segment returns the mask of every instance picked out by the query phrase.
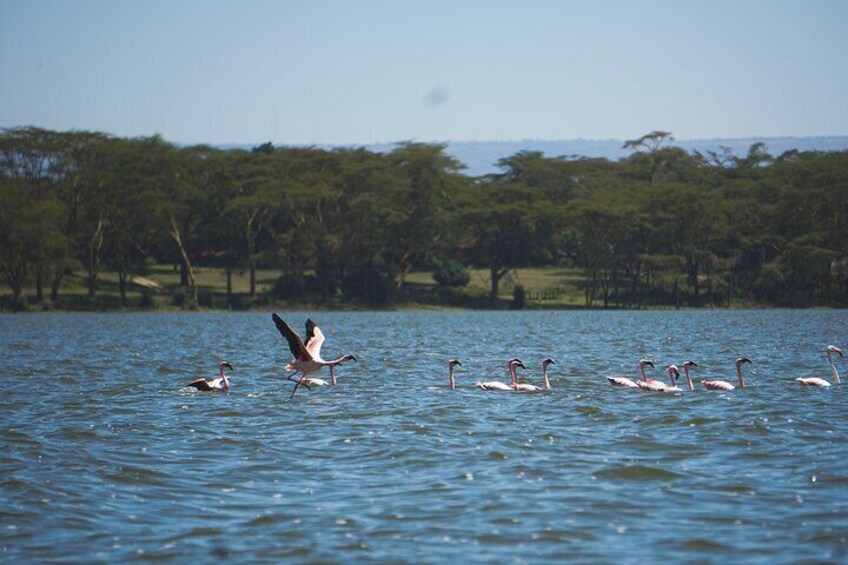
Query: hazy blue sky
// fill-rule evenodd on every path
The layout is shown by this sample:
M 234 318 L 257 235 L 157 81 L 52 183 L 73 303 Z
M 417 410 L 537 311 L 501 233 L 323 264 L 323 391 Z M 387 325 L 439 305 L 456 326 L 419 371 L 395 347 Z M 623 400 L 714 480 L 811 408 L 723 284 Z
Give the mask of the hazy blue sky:
M 436 141 L 590 138 L 631 138 L 655 129 L 667 129 L 680 139 L 716 137 L 848 135 L 848 0 L 764 1 L 731 0 L 537 1 L 450 0 L 442 1 L 337 1 L 77 0 L 0 0 L 0 127 L 31 124 L 56 129 L 93 129 L 121 135 L 161 134 L 172 142 L 370 143 L 409 139 Z

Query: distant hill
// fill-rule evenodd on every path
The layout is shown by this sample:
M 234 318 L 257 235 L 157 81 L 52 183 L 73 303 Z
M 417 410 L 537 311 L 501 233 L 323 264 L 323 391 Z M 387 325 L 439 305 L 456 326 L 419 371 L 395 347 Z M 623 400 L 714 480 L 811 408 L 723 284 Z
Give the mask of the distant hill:
M 542 152 L 546 157 L 578 156 L 616 160 L 627 156 L 632 152 L 623 149 L 624 141 L 615 139 L 592 140 L 582 139 L 565 140 L 476 141 L 447 142 L 447 153 L 466 165 L 465 174 L 475 176 L 498 172 L 495 162 L 523 150 Z M 717 151 L 719 146 L 729 146 L 735 156 L 745 156 L 753 143 L 764 143 L 769 153 L 776 156 L 793 149 L 801 151 L 831 151 L 848 150 L 848 136 L 828 136 L 824 137 L 760 137 L 729 139 L 675 140 L 671 143 L 688 151 Z M 395 143 L 365 144 L 366 149 L 377 152 L 389 152 L 395 147 Z M 244 144 L 218 145 L 223 148 L 249 148 L 253 146 Z M 323 148 L 331 149 L 339 146 L 319 145 Z

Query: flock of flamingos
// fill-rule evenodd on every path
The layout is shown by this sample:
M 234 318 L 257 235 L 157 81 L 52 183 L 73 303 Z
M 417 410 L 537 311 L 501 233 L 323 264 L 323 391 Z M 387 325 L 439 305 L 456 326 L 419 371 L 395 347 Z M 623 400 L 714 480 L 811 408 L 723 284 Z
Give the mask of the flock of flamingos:
M 285 367 L 285 371 L 293 371 L 286 378 L 295 383 L 291 397 L 301 385 L 310 390 L 312 386 L 336 385 L 335 367 L 349 360 L 357 361 L 353 355 L 347 354 L 333 360 L 328 361 L 321 358 L 321 347 L 325 340 L 323 333 L 311 319 L 306 320 L 306 341 L 275 313 L 271 316 L 278 330 L 286 340 L 294 357 Z M 606 378 L 612 386 L 634 388 L 655 392 L 676 392 L 682 389 L 676 384 L 681 370 L 674 364 L 667 366 L 669 383 L 646 377 L 645 366 L 654 367 L 653 361 L 642 359 L 638 362 L 639 378 L 635 380 L 621 376 L 610 376 Z M 486 391 L 530 392 L 551 390 L 547 367 L 556 362 L 550 357 L 541 362 L 543 382 L 542 387 L 527 383 L 518 383 L 517 368 L 526 369 L 521 360 L 514 357 L 507 362 L 510 378 L 510 383 L 498 381 L 476 381 L 475 386 Z M 211 380 L 201 378 L 189 383 L 185 387 L 203 391 L 227 392 L 230 387 L 229 377 L 225 373 L 225 369 L 234 370 L 228 360 L 219 363 L 219 377 Z M 700 380 L 701 384 L 708 390 L 727 391 L 745 387 L 741 365 L 752 363 L 748 358 L 742 357 L 735 361 L 737 380 L 736 385 L 724 380 Z M 827 357 L 833 377 L 833 384 L 839 384 L 840 378 L 832 354 L 843 357 L 842 349 L 830 344 L 827 348 Z M 823 378 L 795 378 L 800 385 L 820 387 L 830 387 L 832 383 Z M 694 390 L 690 369 L 698 366 L 694 361 L 687 361 L 682 364 L 688 390 Z M 462 365 L 458 359 L 451 359 L 448 363 L 449 389 L 456 389 L 454 368 Z M 331 382 L 308 376 L 328 366 Z

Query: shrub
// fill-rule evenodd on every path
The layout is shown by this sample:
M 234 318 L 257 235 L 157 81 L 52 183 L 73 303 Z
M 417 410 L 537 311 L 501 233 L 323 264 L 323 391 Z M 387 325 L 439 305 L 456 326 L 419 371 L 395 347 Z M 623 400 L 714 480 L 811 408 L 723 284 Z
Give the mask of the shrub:
M 470 281 L 470 275 L 468 269 L 461 262 L 452 260 L 441 263 L 432 274 L 434 280 L 439 286 L 448 287 L 465 287 Z

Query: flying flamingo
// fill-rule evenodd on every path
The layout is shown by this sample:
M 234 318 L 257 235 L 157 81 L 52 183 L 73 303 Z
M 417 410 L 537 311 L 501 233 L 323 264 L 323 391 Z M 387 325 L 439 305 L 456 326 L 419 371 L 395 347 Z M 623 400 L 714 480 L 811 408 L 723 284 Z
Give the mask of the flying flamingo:
M 638 387 L 639 385 L 631 379 L 624 377 L 607 377 L 607 378 L 611 386 L 634 388 Z M 653 362 L 647 359 L 641 359 L 639 362 L 639 370 L 641 377 L 641 381 L 646 381 L 648 380 L 645 375 L 644 367 L 647 366 L 654 368 Z
M 286 378 L 291 381 L 298 372 L 303 375 L 297 380 L 291 396 L 295 393 L 298 387 L 302 384 L 311 390 L 310 385 L 322 386 L 328 383 L 322 379 L 316 379 L 309 377 L 309 373 L 316 372 L 325 366 L 333 367 L 349 360 L 357 360 L 353 355 L 347 354 L 334 360 L 329 361 L 323 360 L 320 356 L 320 350 L 324 340 L 323 333 L 311 320 L 307 320 L 306 325 L 308 345 L 304 343 L 301 337 L 281 319 L 275 312 L 272 317 L 277 328 L 286 340 L 293 355 L 294 359 L 285 366 L 285 371 L 294 371 Z M 334 376 L 332 372 L 331 377 L 334 381 Z
M 667 368 L 671 384 L 666 386 L 666 384 L 656 380 L 650 379 L 643 381 L 638 381 L 637 385 L 640 389 L 655 392 L 676 392 L 680 390 L 676 383 L 676 378 L 680 376 L 680 372 L 676 365 L 671 364 Z
M 838 354 L 841 359 L 843 357 L 843 353 L 841 349 L 830 344 L 827 348 L 827 357 L 834 379 L 834 384 L 840 384 L 840 377 L 832 357 L 833 352 L 834 353 Z M 831 383 L 821 378 L 796 378 L 795 380 L 802 385 L 821 387 L 830 387 Z
M 452 359 L 448 362 L 449 376 L 449 389 L 454 390 L 456 389 L 454 374 L 454 366 L 461 366 L 461 362 L 457 359 Z
M 508 361 L 507 365 L 511 378 L 511 384 L 508 385 L 499 381 L 488 381 L 484 382 L 480 381 L 475 381 L 475 386 L 485 391 L 513 391 L 518 390 L 513 386 L 516 384 L 515 367 L 520 367 L 523 369 L 527 369 L 519 359 L 515 358 Z
M 737 387 L 726 381 L 722 380 L 702 380 L 701 384 L 705 386 L 708 390 L 717 390 L 726 391 L 733 390 Z M 747 358 L 743 357 L 737 359 L 735 363 L 737 372 L 738 388 L 744 388 L 745 386 L 741 369 L 742 364 L 746 363 L 751 364 L 751 361 Z
M 696 367 L 698 366 L 695 362 L 691 361 L 687 361 L 683 363 L 683 367 L 686 377 L 687 387 L 690 391 L 694 390 L 693 384 L 690 375 L 690 370 L 689 372 L 690 367 Z
M 227 392 L 230 387 L 229 379 L 224 372 L 224 369 L 234 370 L 232 366 L 228 361 L 223 361 L 219 363 L 219 377 L 213 380 L 209 380 L 202 378 L 198 379 L 187 384 L 184 388 L 194 388 L 199 391 L 210 392 L 208 391 L 221 392 Z

